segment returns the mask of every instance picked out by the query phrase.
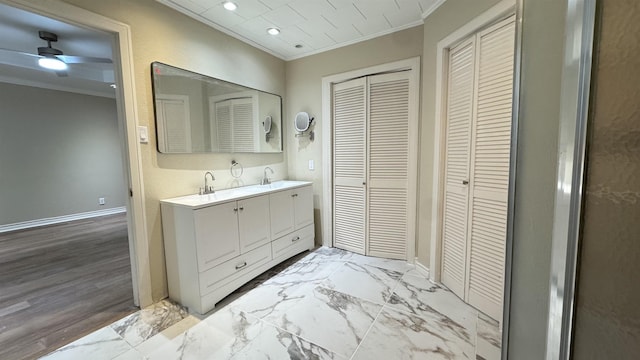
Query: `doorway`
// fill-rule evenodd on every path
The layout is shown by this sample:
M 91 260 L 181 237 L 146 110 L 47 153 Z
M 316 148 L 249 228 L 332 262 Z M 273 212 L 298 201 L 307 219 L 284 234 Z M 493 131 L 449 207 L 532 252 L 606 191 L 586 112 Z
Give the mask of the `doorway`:
M 347 129 L 338 135 L 332 121 L 323 122 L 323 168 L 323 211 L 323 245 L 341 247 L 340 230 L 346 235 L 341 239 L 356 238 L 362 240 L 355 244 L 342 243 L 352 250 L 370 255 L 403 259 L 412 262 L 415 255 L 415 229 L 417 182 L 418 105 L 419 101 L 418 81 L 420 77 L 420 58 L 413 58 L 326 77 L 322 78 L 323 108 L 323 119 L 334 119 L 334 88 L 338 90 L 350 81 L 361 82 L 373 82 L 375 91 L 382 89 L 389 85 L 403 87 L 405 105 L 400 112 L 404 114 L 405 137 L 400 147 L 404 147 L 404 159 L 384 158 L 388 155 L 393 156 L 394 144 L 388 144 L 387 134 L 398 130 L 397 126 L 391 131 L 374 132 L 373 137 L 378 142 L 379 155 L 374 158 L 374 168 L 383 170 L 373 174 L 374 178 L 370 177 L 371 161 L 363 154 L 370 154 L 371 150 L 367 142 L 371 140 L 369 125 L 354 131 Z M 405 201 L 401 204 L 395 202 L 386 215 L 383 211 L 373 215 L 382 220 L 394 210 L 403 212 L 402 223 L 393 225 L 401 228 L 399 232 L 392 228 L 364 226 L 370 215 L 365 215 L 365 204 L 375 203 L 395 196 L 379 192 L 383 187 L 387 185 L 389 192 L 405 193 Z M 342 203 L 348 207 L 334 206 L 334 193 L 354 191 L 340 186 L 343 180 L 357 184 L 361 189 L 360 216 L 357 222 L 346 219 L 344 215 L 350 213 L 348 201 Z M 334 144 L 351 142 L 348 136 L 362 136 L 360 150 L 355 150 L 362 154 L 359 165 L 349 164 L 342 161 L 351 157 L 347 154 L 344 159 L 334 159 Z M 344 167 L 362 167 L 359 180 L 347 179 L 334 169 L 334 164 Z M 363 89 L 360 100 L 364 112 L 371 101 L 369 90 Z M 383 124 L 375 128 L 382 129 L 388 125 L 387 113 L 384 109 L 379 117 L 372 119 Z M 384 237 L 392 232 L 401 236 L 390 247 L 386 247 Z M 398 181 L 376 178 L 377 174 L 387 175 L 393 178 L 400 174 L 402 188 L 398 189 Z M 370 178 L 376 190 L 365 192 L 362 189 Z M 350 228 L 357 223 L 361 224 L 358 233 L 353 233 Z M 384 107 L 384 96 L 374 95 Z M 373 233 L 373 248 L 371 241 L 364 241 Z M 360 120 L 364 121 L 367 117 L 364 113 Z M 405 171 L 395 172 L 399 168 Z M 391 174 L 385 172 L 391 168 Z M 399 76 L 404 79 L 393 79 Z M 398 93 L 391 92 L 393 97 Z M 344 135 L 348 139 L 340 139 Z M 377 206 L 379 210 L 385 206 Z M 393 104 L 397 99 L 390 100 Z M 339 153 L 345 153 L 338 148 Z
M 118 213 L 104 218 L 105 222 L 97 226 L 113 230 L 119 228 L 112 234 L 117 234 L 129 259 L 120 260 L 120 266 L 131 268 L 128 289 L 132 305 L 146 306 L 151 304 L 151 286 L 150 281 L 147 237 L 144 218 L 144 199 L 141 174 L 141 166 L 136 136 L 136 122 L 132 61 L 130 50 L 130 34 L 127 26 L 103 17 L 64 3 L 53 1 L 40 4 L 19 0 L 0 0 L 0 4 L 53 21 L 63 22 L 72 26 L 80 27 L 88 31 L 95 31 L 107 36 L 109 45 L 112 49 L 115 68 L 113 82 L 116 87 L 114 94 L 115 133 L 118 150 L 123 178 L 123 205 Z M 53 217 L 81 227 L 93 220 L 78 220 L 82 223 L 68 222 L 76 219 L 69 217 L 62 219 L 58 216 Z M 42 180 L 42 186 L 46 188 L 47 182 L 47 173 L 37 174 Z M 100 141 L 99 137 L 94 139 L 86 134 L 78 139 Z M 41 296 L 42 301 L 52 301 L 52 296 Z M 12 310 L 16 310 L 27 305 L 18 303 Z M 91 202 L 102 202 L 99 198 L 90 198 Z M 81 187 L 83 184 L 74 184 L 70 181 L 69 186 Z M 35 346 L 42 347 L 43 342 L 36 342 Z M 33 141 L 32 147 L 36 148 L 39 144 Z M 110 201 L 109 197 L 104 197 L 107 205 Z M 59 147 L 70 146 L 63 142 Z M 12 20 L 2 25 L 13 24 Z M 98 164 L 101 159 L 94 159 Z M 52 234 L 45 234 L 52 239 Z

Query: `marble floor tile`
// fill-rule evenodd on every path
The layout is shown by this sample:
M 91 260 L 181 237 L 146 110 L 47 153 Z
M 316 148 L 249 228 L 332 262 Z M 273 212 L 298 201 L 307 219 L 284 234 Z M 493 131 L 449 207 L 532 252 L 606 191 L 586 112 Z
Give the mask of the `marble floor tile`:
M 500 357 L 500 333 L 497 323 L 465 303 L 444 287 L 431 283 L 423 273 L 403 261 L 366 257 L 338 249 L 322 247 L 294 258 L 265 272 L 216 305 L 215 309 L 206 315 L 188 314 L 183 307 L 164 301 L 140 311 L 48 355 L 45 359 L 114 359 L 118 360 L 153 359 L 337 359 L 341 360 L 452 359 L 494 360 Z
M 428 316 L 434 312 L 441 313 L 466 329 L 471 343 L 475 342 L 476 327 L 478 316 L 478 311 L 465 303 L 449 290 L 436 284 L 435 284 L 423 277 L 418 277 L 406 274 L 402 278 L 393 293 L 387 304 L 388 306 L 397 310 L 405 311 L 420 316 Z
M 389 259 L 377 257 L 367 256 L 362 255 L 353 253 L 351 257 L 347 260 L 350 262 L 362 265 L 367 265 L 394 271 L 399 272 L 403 274 L 410 270 L 414 269 L 416 267 L 404 260 Z
M 210 325 L 207 321 L 202 321 L 197 324 L 158 348 L 146 357 L 150 360 L 192 360 L 219 359 L 228 359 L 232 357 L 236 351 L 240 350 L 252 339 L 251 334 L 257 335 L 264 324 L 258 321 L 242 324 L 244 337 L 236 337 L 232 331 L 228 333 Z
M 486 340 L 494 346 L 499 348 L 501 345 L 501 339 L 502 335 L 500 330 L 498 321 L 497 321 L 482 313 L 479 312 L 477 329 L 478 337 L 482 338 Z
M 264 325 L 261 329 L 260 333 L 250 343 L 231 358 L 233 360 L 267 360 L 276 359 L 280 360 L 289 359 L 294 360 L 311 359 L 316 360 L 335 359 L 344 360 L 348 359 L 299 337 L 288 332 L 269 325 Z
M 406 272 L 405 275 L 413 276 L 422 278 L 429 279 L 429 270 L 418 270 L 417 267 Z
M 402 272 L 366 265 L 356 264 L 348 261 L 335 271 L 329 278 L 322 282 L 322 286 L 354 296 L 381 304 L 384 304 L 390 297 L 393 290 L 402 276 Z
M 130 349 L 130 350 L 112 359 L 115 360 L 139 360 L 144 359 L 144 356 L 139 352 L 135 349 Z
M 478 358 L 486 360 L 496 360 L 500 359 L 501 349 L 501 334 L 498 322 L 479 312 L 477 327 L 477 333 L 476 354 Z
M 351 360 L 358 360 L 391 359 L 398 360 L 405 359 L 424 360 L 445 359 L 475 359 L 474 345 L 458 335 L 464 330 L 445 317 L 431 316 L 424 318 L 407 313 L 396 311 L 385 306 L 355 354 Z
M 351 356 L 375 319 L 383 305 L 378 304 L 320 286 L 317 286 L 293 306 L 284 311 L 276 312 L 264 317 L 263 320 L 333 352 L 346 357 Z
M 284 311 L 293 306 L 305 296 L 305 292 L 311 291 L 314 285 L 302 283 L 274 283 L 272 284 L 264 284 L 255 288 L 232 302 L 228 306 L 242 311 L 257 318 L 262 318 L 273 313 L 279 313 Z
M 133 348 L 124 340 L 110 327 L 105 327 L 96 331 L 49 354 L 41 359 L 50 360 L 82 360 L 86 359 L 99 360 L 107 360 L 115 358 L 131 350 Z
M 202 321 L 201 319 L 193 315 L 186 316 L 187 317 L 157 334 L 135 347 L 136 351 L 144 357 L 148 356 L 162 346 L 168 343 Z
M 354 253 L 344 250 L 336 248 L 326 247 L 322 246 L 312 251 L 301 259 L 300 258 L 300 262 L 313 262 L 336 261 L 347 261 L 353 257 Z
M 311 283 L 316 284 L 326 279 L 342 266 L 345 262 L 331 261 L 316 261 L 304 262 L 300 261 L 291 265 L 263 283 L 266 285 L 280 284 L 285 286 L 306 283 Z
M 159 302 L 132 314 L 112 324 L 111 328 L 115 331 L 132 346 L 136 346 L 174 324 L 185 318 L 188 314 L 186 308 L 167 300 L 163 300 Z

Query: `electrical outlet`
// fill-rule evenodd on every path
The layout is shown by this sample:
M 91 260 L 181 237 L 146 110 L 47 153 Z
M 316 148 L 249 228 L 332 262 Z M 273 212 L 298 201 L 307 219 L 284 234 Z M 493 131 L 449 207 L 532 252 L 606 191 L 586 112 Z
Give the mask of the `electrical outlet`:
M 99 205 L 105 205 L 105 199 L 104 197 L 100 197 L 98 200 Z

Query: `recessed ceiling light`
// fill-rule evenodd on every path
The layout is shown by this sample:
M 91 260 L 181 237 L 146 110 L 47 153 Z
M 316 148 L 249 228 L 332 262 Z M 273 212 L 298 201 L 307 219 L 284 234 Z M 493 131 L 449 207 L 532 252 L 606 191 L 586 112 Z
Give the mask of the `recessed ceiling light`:
M 223 3 L 224 8 L 230 11 L 233 11 L 237 9 L 237 5 L 234 3 L 230 1 L 227 1 Z
M 38 61 L 39 66 L 48 69 L 60 71 L 61 70 L 66 70 L 68 65 L 61 60 L 55 57 L 41 57 Z
M 267 29 L 267 33 L 271 35 L 275 35 L 274 36 L 279 34 L 280 32 L 281 31 L 277 28 L 272 27 Z

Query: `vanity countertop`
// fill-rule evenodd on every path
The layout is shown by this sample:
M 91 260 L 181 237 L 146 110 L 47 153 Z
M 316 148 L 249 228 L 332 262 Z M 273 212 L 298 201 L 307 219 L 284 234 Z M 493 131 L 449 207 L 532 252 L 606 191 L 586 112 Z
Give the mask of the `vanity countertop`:
M 242 187 L 227 189 L 217 190 L 212 194 L 206 194 L 202 195 L 196 194 L 183 196 L 161 200 L 161 203 L 196 209 L 226 202 L 233 201 L 283 190 L 291 189 L 311 184 L 311 182 L 305 181 L 281 180 L 265 185 L 251 185 Z

